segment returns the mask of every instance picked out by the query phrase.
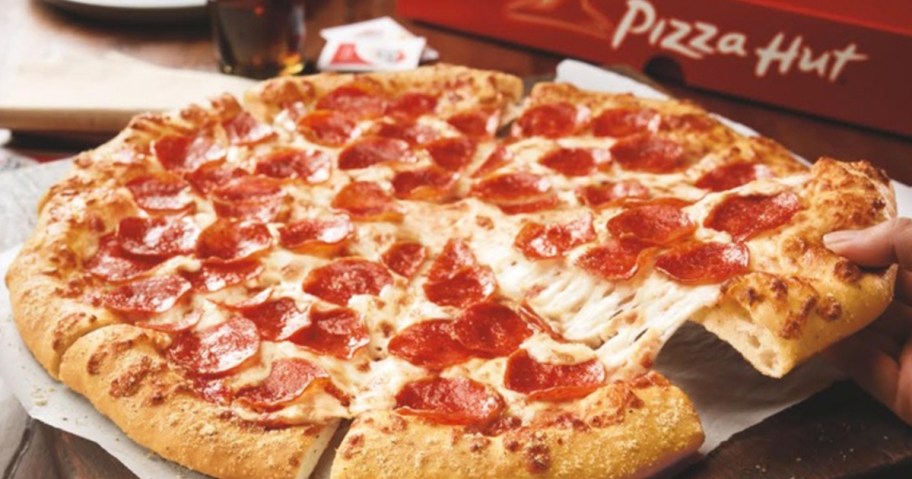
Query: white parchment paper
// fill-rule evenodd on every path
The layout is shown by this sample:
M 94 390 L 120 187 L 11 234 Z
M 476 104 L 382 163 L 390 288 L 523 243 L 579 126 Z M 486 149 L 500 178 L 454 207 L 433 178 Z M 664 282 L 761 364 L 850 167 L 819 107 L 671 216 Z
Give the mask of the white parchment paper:
M 806 398 L 839 378 L 839 373 L 820 361 L 810 361 L 781 380 L 766 378 L 755 371 L 730 347 L 696 325 L 689 324 L 678 332 L 664 348 L 657 361 L 657 368 L 692 398 L 700 414 L 707 437 L 700 451 L 706 454 L 732 435 Z M 9 404 L 11 393 L 32 418 L 98 443 L 142 479 L 158 479 L 171 477 L 198 478 L 202 476 L 163 459 L 134 443 L 83 398 L 52 379 L 34 359 L 23 343 L 12 320 L 6 286 L 0 282 L 0 390 L 0 405 Z M 616 92 L 628 92 L 655 98 L 665 97 L 662 93 L 628 78 L 580 62 L 567 60 L 558 65 L 558 80 L 570 82 L 587 89 Z M 33 221 L 3 210 L 4 229 L 30 231 Z M 894 181 L 901 214 L 908 216 L 912 211 L 912 189 Z M 42 191 L 53 182 L 63 169 L 50 166 L 47 176 L 29 180 L 35 190 Z M 0 275 L 5 273 L 17 250 L 13 249 L 0 254 Z M 18 427 L 21 419 L 12 418 L 8 423 L 4 418 L 0 433 Z M 323 459 L 314 476 L 326 477 L 330 461 Z M 738 131 L 748 135 L 756 133 L 745 126 L 723 119 Z M 21 172 L 4 174 L 28 177 L 42 167 L 34 167 Z M 13 177 L 0 178 L 0 185 L 9 181 Z M 30 201 L 37 202 L 38 195 L 34 194 Z M 0 446 L 9 438 L 0 437 Z M 34 208 L 31 204 L 28 211 L 33 215 Z M 0 447 L 0 459 L 6 449 Z

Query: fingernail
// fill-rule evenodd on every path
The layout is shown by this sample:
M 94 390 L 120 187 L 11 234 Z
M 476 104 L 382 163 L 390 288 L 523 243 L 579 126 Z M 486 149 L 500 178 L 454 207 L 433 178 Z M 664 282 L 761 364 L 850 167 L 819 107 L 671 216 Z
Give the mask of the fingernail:
M 848 242 L 853 240 L 858 236 L 858 232 L 851 230 L 844 230 L 842 231 L 837 231 L 825 234 L 823 237 L 823 241 L 825 246 L 830 246 L 834 245 Z

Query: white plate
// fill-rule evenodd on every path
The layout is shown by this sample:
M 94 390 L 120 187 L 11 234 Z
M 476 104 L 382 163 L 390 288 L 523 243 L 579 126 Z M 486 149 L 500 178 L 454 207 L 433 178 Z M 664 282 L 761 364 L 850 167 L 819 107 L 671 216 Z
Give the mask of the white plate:
M 99 20 L 127 21 L 137 23 L 184 23 L 194 21 L 199 21 L 205 18 L 207 0 L 45 0 L 45 2 L 68 12 L 84 17 Z

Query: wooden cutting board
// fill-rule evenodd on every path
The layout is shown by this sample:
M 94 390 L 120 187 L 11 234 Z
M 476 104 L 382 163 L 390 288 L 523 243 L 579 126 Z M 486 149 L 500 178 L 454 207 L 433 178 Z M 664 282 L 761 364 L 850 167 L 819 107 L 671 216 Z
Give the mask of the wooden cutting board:
M 13 67 L 0 84 L 0 127 L 16 131 L 82 133 L 115 133 L 125 126 L 131 117 L 142 112 L 171 110 L 226 92 L 240 94 L 256 82 L 252 80 L 223 74 L 167 68 L 143 62 L 112 51 L 99 57 L 71 54 L 48 58 L 23 60 Z

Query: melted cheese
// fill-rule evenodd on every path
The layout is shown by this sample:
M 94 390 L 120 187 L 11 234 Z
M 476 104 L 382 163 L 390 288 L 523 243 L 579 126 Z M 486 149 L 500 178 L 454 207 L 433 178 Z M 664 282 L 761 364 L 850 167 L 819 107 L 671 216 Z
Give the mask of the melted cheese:
M 700 226 L 714 206 L 731 194 L 772 193 L 799 186 L 808 179 L 805 174 L 783 179 L 755 181 L 731 191 L 707 194 L 692 183 L 723 161 L 728 152 L 717 147 L 685 171 L 660 174 L 627 171 L 612 163 L 585 177 L 564 177 L 538 162 L 543 155 L 557 148 L 610 148 L 617 139 L 585 136 L 559 139 L 526 138 L 506 145 L 516 159 L 499 172 L 524 171 L 546 176 L 564 206 L 557 210 L 519 215 L 505 215 L 497 208 L 470 196 L 445 206 L 417 201 L 398 201 L 404 212 L 402 224 L 358 222 L 346 245 L 346 252 L 375 262 L 395 240 L 414 240 L 424 245 L 430 257 L 411 281 L 398 276 L 376 296 L 356 295 L 346 305 L 358 313 L 371 333 L 369 344 L 348 360 L 313 353 L 289 342 L 262 342 L 258 363 L 231 376 L 230 383 L 235 390 L 264 381 L 277 358 L 299 357 L 320 365 L 330 374 L 336 387 L 354 399 L 348 407 L 321 388 L 313 388 L 277 412 L 262 413 L 237 404 L 233 407 L 238 416 L 250 420 L 276 420 L 288 423 L 317 422 L 395 407 L 395 395 L 408 383 L 434 374 L 387 353 L 390 336 L 422 320 L 457 317 L 459 309 L 432 304 L 422 291 L 430 265 L 451 238 L 467 241 L 479 263 L 495 271 L 499 294 L 513 305 L 527 303 L 570 342 L 560 343 L 538 332 L 521 344 L 537 362 L 565 365 L 600 359 L 613 381 L 640 374 L 684 320 L 719 300 L 719 285 L 685 286 L 655 271 L 620 282 L 603 281 L 573 264 L 588 248 L 608 239 L 605 223 L 623 209 L 615 205 L 594 212 L 581 207 L 574 191 L 583 185 L 636 179 L 656 197 L 670 196 L 694 203 L 683 209 Z M 292 297 L 301 307 L 336 307 L 304 292 L 301 285 L 309 272 L 328 263 L 331 259 L 292 252 L 277 246 L 261 258 L 265 271 L 258 278 L 214 294 L 193 297 L 193 305 L 204 312 L 196 330 L 210 328 L 231 316 L 214 302 L 221 297 L 236 299 L 240 291 L 271 288 L 273 298 Z M 391 193 L 391 180 L 397 171 L 432 166 L 430 155 L 420 148 L 415 151 L 417 162 L 409 165 L 376 165 L 370 168 L 341 171 L 334 167 L 329 181 L 315 185 L 285 184 L 283 190 L 293 205 L 291 221 L 337 213 L 331 205 L 337 191 L 352 181 L 373 181 Z M 529 260 L 514 245 L 516 235 L 526 222 L 564 223 L 591 213 L 598 238 L 569 252 L 564 258 L 538 261 Z M 507 358 L 475 359 L 443 370 L 442 377 L 468 377 L 494 388 L 506 401 L 509 413 L 529 423 L 539 411 L 554 406 L 506 389 L 503 380 Z M 273 118 L 279 145 L 325 152 L 335 158 L 342 149 L 313 144 L 297 132 L 294 122 L 285 110 Z M 257 160 L 277 146 L 270 142 L 250 147 L 229 146 L 227 162 L 253 172 Z M 198 270 L 201 262 L 187 257 L 176 257 L 160 265 L 155 274 Z M 217 219 L 210 201 L 196 196 L 193 218 L 203 229 Z M 435 129 L 441 137 L 458 136 L 458 132 L 442 119 L 422 117 L 418 123 Z M 481 142 L 467 171 L 476 171 L 496 147 L 493 142 Z M 702 241 L 731 241 L 728 233 L 699 228 L 694 237 Z M 466 196 L 474 181 L 469 175 L 461 175 L 455 190 Z M 356 138 L 371 129 L 372 121 L 361 121 L 352 136 Z M 590 406 L 586 398 L 560 406 L 584 410 Z M 754 151 L 737 139 L 721 147 L 740 148 L 742 153 Z M 269 229 L 277 239 L 280 224 L 270 224 Z M 72 208 L 85 210 L 78 195 Z

